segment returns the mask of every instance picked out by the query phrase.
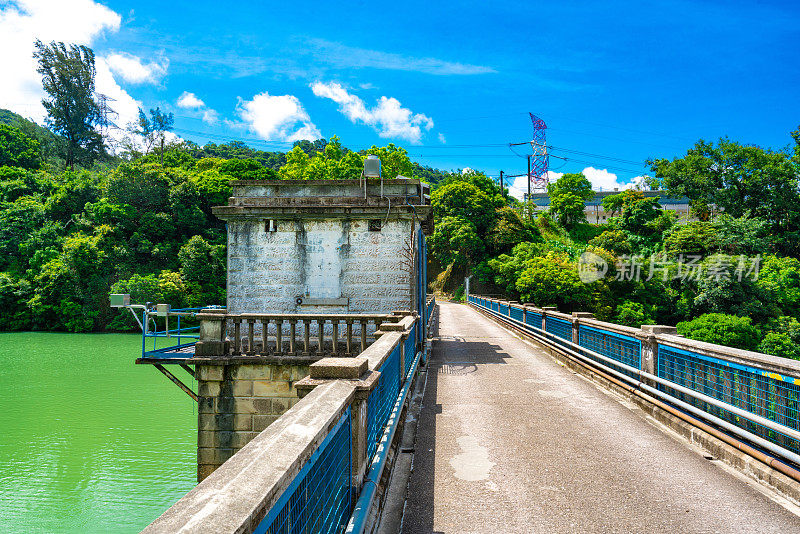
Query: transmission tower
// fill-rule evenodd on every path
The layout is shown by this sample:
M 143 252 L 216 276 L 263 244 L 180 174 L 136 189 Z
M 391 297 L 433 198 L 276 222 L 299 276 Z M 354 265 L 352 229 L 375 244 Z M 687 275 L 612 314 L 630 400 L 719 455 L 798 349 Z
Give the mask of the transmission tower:
M 118 127 L 111 118 L 117 119 L 119 114 L 109 106 L 109 102 L 115 102 L 116 99 L 100 93 L 96 93 L 96 96 L 100 113 L 100 117 L 98 124 L 104 139 L 108 137 L 109 126 L 111 128 L 118 129 Z
M 546 141 L 546 131 L 547 127 L 544 121 L 532 113 L 529 113 L 532 122 L 533 130 L 532 139 L 530 142 L 532 153 L 530 159 L 530 168 L 528 176 L 531 191 L 546 191 L 549 181 L 548 168 L 549 170 L 549 158 L 548 149 Z

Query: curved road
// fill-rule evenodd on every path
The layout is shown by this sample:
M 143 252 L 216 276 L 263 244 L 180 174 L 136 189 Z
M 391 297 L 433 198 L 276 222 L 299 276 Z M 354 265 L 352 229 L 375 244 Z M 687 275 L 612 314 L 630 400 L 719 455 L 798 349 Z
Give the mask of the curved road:
M 403 523 L 403 533 L 463 533 L 660 532 L 672 534 L 694 532 L 800 532 L 800 518 L 757 486 L 695 451 L 651 423 L 615 397 L 555 362 L 548 354 L 524 342 L 467 306 L 440 302 L 439 337 L 434 341 L 425 393 L 416 434 L 415 454 Z

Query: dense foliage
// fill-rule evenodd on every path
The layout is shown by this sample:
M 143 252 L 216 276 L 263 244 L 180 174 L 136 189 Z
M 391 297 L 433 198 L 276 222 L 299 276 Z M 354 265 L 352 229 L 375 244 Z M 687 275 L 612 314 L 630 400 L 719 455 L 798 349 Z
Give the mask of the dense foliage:
M 722 139 L 718 144 L 699 142 L 682 159 L 650 161 L 655 175 L 649 182 L 665 188 L 669 194 L 689 197 L 695 221 L 678 221 L 675 214 L 662 210 L 657 198 L 632 189 L 604 198 L 603 209 L 613 215 L 605 225 L 586 224 L 583 202 L 593 196 L 590 183 L 580 174 L 565 174 L 548 188 L 551 202 L 548 211 L 534 211 L 506 199 L 485 176 L 475 173 L 449 175 L 437 183 L 431 198 L 437 218 L 436 232 L 430 241 L 430 252 L 442 271 L 435 287 L 458 293 L 464 276 L 471 275 L 472 291 L 499 295 L 541 306 L 554 305 L 563 311 L 592 311 L 598 318 L 632 326 L 650 323 L 677 325 L 687 337 L 800 359 L 800 218 L 800 130 L 791 133 L 796 145 L 789 150 L 771 151 Z M 580 271 L 587 253 L 606 264 L 605 276 L 583 282 Z
M 320 179 L 359 177 L 365 154 L 378 154 L 386 175 L 413 174 L 413 167 L 404 149 L 391 145 L 356 153 L 343 148 L 338 138 L 297 143 L 293 151 L 281 157 L 285 164 L 276 171 L 260 161 L 269 156 L 238 144 L 198 146 L 190 143 L 172 144 L 144 155 L 133 153 L 108 163 L 65 169 L 66 160 L 44 151 L 26 120 L 4 111 L 0 128 L 0 284 L 0 330 L 48 330 L 93 331 L 133 328 L 132 317 L 108 307 L 108 292 L 129 292 L 135 302 L 166 302 L 178 307 L 225 303 L 226 236 L 224 224 L 213 215 L 211 207 L 225 204 L 232 192 L 231 181 L 239 179 L 256 180 L 285 178 Z M 155 125 L 151 122 L 161 114 L 152 109 L 147 125 L 153 147 L 158 147 L 168 118 Z M 209 157 L 209 152 L 231 157 Z
M 722 139 L 717 143 L 698 141 L 682 158 L 650 160 L 654 176 L 646 182 L 689 200 L 695 220 L 688 223 L 663 210 L 657 198 L 632 189 L 604 198 L 602 207 L 613 216 L 604 225 L 587 224 L 583 204 L 594 196 L 590 182 L 580 173 L 566 174 L 549 186 L 550 208 L 545 212 L 513 199 L 488 176 L 472 170 L 445 172 L 411 162 L 405 149 L 391 144 L 357 152 L 346 149 L 338 138 L 296 142 L 289 153 L 261 151 L 236 141 L 223 144 L 166 143 L 173 117 L 156 107 L 130 128 L 136 139 L 119 157 L 107 154 L 99 133 L 100 115 L 94 96 L 94 55 L 89 48 L 37 42 L 37 57 L 45 91 L 48 129 L 0 109 L 0 330 L 48 330 L 93 331 L 133 328 L 132 318 L 108 307 L 108 292 L 129 292 L 134 301 L 159 301 L 182 307 L 225 302 L 226 237 L 224 224 L 213 215 L 211 207 L 227 203 L 233 180 L 359 178 L 367 154 L 380 157 L 383 177 L 411 176 L 431 183 L 435 230 L 428 240 L 432 274 L 439 268 L 432 289 L 463 296 L 463 278 L 470 276 L 475 290 L 562 309 L 591 311 L 599 318 L 636 327 L 644 323 L 673 324 L 687 337 L 800 359 L 800 129 L 791 133 L 794 146 L 775 151 Z

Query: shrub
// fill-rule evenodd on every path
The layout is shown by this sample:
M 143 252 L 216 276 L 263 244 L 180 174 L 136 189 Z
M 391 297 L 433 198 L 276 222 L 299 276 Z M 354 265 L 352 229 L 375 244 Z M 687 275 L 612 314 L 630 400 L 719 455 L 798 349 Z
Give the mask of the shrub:
M 689 321 L 680 322 L 677 326 L 678 333 L 691 339 L 748 350 L 756 350 L 761 336 L 758 328 L 753 325 L 750 318 L 718 313 L 708 313 Z

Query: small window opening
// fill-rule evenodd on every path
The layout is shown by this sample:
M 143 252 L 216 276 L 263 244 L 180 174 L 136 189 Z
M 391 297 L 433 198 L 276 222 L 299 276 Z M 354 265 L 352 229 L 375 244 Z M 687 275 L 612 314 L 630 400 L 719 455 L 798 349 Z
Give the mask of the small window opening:
M 379 219 L 371 219 L 373 220 L 369 220 L 368 226 L 368 230 L 371 231 L 381 232 L 381 220 Z

